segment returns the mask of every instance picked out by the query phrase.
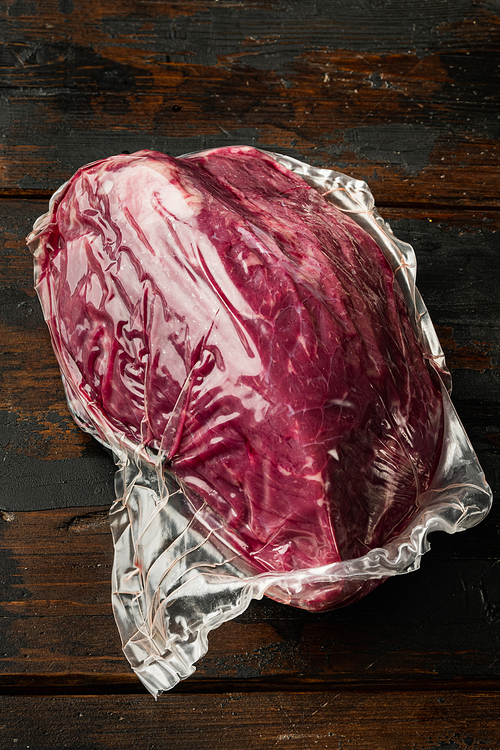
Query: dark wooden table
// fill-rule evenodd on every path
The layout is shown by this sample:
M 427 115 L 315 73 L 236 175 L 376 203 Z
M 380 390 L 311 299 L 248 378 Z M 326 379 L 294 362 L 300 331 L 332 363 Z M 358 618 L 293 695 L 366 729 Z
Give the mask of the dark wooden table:
M 97 444 L 77 429 L 69 416 L 49 339 L 32 286 L 32 264 L 23 240 L 54 189 L 84 163 L 119 152 L 151 147 L 175 155 L 212 146 L 244 143 L 278 151 L 321 166 L 336 168 L 369 182 L 381 212 L 399 236 L 415 245 L 419 263 L 419 286 L 436 325 L 454 377 L 454 401 L 494 491 L 500 486 L 500 378 L 499 121 L 500 7 L 497 0 L 287 0 L 107 0 L 5 0 L 0 7 L 2 32 L 0 105 L 1 393 L 0 542 L 1 546 L 0 747 L 72 750 L 242 748 L 421 750 L 500 748 L 500 513 L 496 507 L 479 527 L 454 537 L 434 533 L 420 571 L 389 581 L 361 602 L 341 610 L 314 616 L 264 599 L 211 635 L 209 651 L 192 677 L 156 703 L 130 671 L 122 653 L 110 606 L 112 548 L 106 511 L 113 498 L 113 463 Z

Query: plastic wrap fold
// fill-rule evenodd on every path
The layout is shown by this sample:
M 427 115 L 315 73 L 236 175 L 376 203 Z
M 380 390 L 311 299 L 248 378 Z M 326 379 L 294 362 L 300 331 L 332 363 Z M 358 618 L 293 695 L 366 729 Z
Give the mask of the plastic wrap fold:
M 288 157 L 244 148 L 186 155 L 177 161 L 206 171 L 202 184 L 194 171 L 186 176 L 166 157 L 146 151 L 85 166 L 53 196 L 49 212 L 38 219 L 28 240 L 35 257 L 36 286 L 61 370 L 70 410 L 78 424 L 113 451 L 117 465 L 116 501 L 109 513 L 115 551 L 112 584 L 113 609 L 126 657 L 145 686 L 156 696 L 190 675 L 208 647 L 208 632 L 247 609 L 251 599 L 266 596 L 315 611 L 357 600 L 388 577 L 415 570 L 429 547 L 428 533 L 438 530 L 453 533 L 477 524 L 489 510 L 492 494 L 450 400 L 451 380 L 433 325 L 415 284 L 416 262 L 412 246 L 398 240 L 377 212 L 367 184 L 334 171 L 315 168 Z M 283 219 L 291 204 L 283 180 L 290 180 L 291 192 L 308 183 L 300 207 L 304 247 L 309 241 L 309 213 L 317 200 L 310 187 L 334 208 L 354 250 L 353 281 L 365 232 L 392 270 L 374 284 L 380 293 L 394 285 L 395 300 L 380 303 L 398 323 L 391 335 L 404 352 L 413 334 L 422 363 L 419 375 L 413 362 L 402 373 L 396 357 L 387 365 L 391 387 L 380 385 L 373 344 L 366 343 L 366 374 L 360 371 L 359 384 L 348 384 L 349 348 L 343 350 L 342 393 L 321 395 L 324 414 L 304 421 L 288 380 L 272 374 L 272 363 L 264 366 L 269 338 L 278 337 L 277 313 L 273 311 L 274 333 L 256 334 L 252 325 L 270 326 L 263 312 L 267 297 L 251 308 L 249 297 L 254 272 L 274 273 L 268 254 L 281 251 L 288 272 L 270 292 L 280 295 L 286 283 L 308 311 L 294 334 L 293 319 L 279 335 L 307 339 L 304 320 L 312 319 L 322 342 L 317 359 L 324 355 L 324 341 L 334 341 L 321 312 L 310 312 L 325 290 L 321 283 L 323 255 L 293 256 L 297 236 Z M 263 238 L 261 195 L 250 178 L 249 199 L 230 170 L 216 184 L 208 168 L 220 153 L 225 158 L 261 159 L 279 183 L 272 238 Z M 357 429 L 381 446 L 377 451 L 357 437 L 361 450 L 358 469 L 341 439 L 319 433 L 328 410 L 351 410 L 362 389 L 378 389 L 374 401 L 386 398 L 361 429 L 335 412 L 336 423 L 350 436 Z M 336 479 L 348 497 L 355 472 L 368 475 L 376 502 L 357 527 L 356 497 L 343 512 L 324 506 L 330 482 Z M 280 422 L 288 412 L 296 427 L 293 436 L 315 430 L 331 469 L 313 447 L 303 460 L 311 469 L 294 472 L 287 461 L 299 450 Z M 213 250 L 217 242 L 234 248 L 236 230 L 243 243 L 238 256 L 248 277 L 243 288 L 223 280 L 233 272 Z M 279 446 L 257 452 L 251 438 L 268 419 L 274 422 Z M 406 392 L 418 387 L 431 394 L 415 424 L 411 424 L 412 400 L 395 393 L 398 388 Z M 192 298 L 175 298 L 179 265 L 190 279 L 197 272 Z M 165 239 L 179 250 L 170 266 L 154 265 Z M 138 167 L 129 182 L 116 182 L 120 169 L 148 164 L 147 192 Z M 192 406 L 197 400 L 211 422 L 201 425 L 210 438 L 200 449 L 199 418 Z M 161 376 L 172 381 L 173 404 L 162 408 Z M 199 233 L 205 204 L 210 208 L 215 230 Z M 397 475 L 400 454 L 411 475 L 402 490 Z M 237 465 L 243 433 L 248 463 L 240 478 Z M 299 371 L 300 355 L 286 356 L 279 367 Z M 314 510 L 295 501 L 293 493 L 312 493 Z M 347 456 L 355 467 L 349 476 L 334 467 Z M 153 271 L 133 247 L 134 240 L 151 258 Z M 241 410 L 235 430 L 235 399 L 253 406 Z M 377 423 L 387 411 L 388 427 L 379 435 Z M 317 387 L 311 376 L 300 385 L 304 392 Z M 343 316 L 349 305 L 349 294 L 337 304 Z M 314 287 L 308 264 L 315 262 L 318 281 Z M 250 439 L 241 425 L 250 413 L 255 421 L 248 426 Z M 411 507 L 405 507 L 407 484 L 413 493 Z M 125 344 L 113 360 L 116 340 L 121 337 Z M 241 216 L 227 223 L 239 200 Z M 226 421 L 232 424 L 230 436 L 218 428 Z M 275 378 L 274 389 L 254 384 Z M 284 394 L 281 405 L 272 404 L 280 388 Z M 303 413 L 317 409 L 305 398 Z M 207 457 L 193 465 L 196 449 Z M 141 221 L 148 201 L 155 209 Z M 125 214 L 126 223 L 115 220 L 116 210 Z M 352 272 L 339 264 L 338 277 Z M 341 325 L 350 337 L 348 315 Z M 212 454 L 221 441 L 226 452 Z M 104 277 L 109 272 L 114 280 L 112 289 Z M 114 314 L 114 328 L 110 336 L 107 327 Z M 287 303 L 296 317 L 298 303 Z M 156 351 L 149 345 L 153 338 L 160 342 Z M 410 427 L 401 426 L 404 411 Z M 327 261 L 337 268 L 334 253 Z M 406 314 L 413 333 L 405 329 Z M 361 299 L 355 304 L 379 304 Z M 271 479 L 279 469 L 281 480 Z

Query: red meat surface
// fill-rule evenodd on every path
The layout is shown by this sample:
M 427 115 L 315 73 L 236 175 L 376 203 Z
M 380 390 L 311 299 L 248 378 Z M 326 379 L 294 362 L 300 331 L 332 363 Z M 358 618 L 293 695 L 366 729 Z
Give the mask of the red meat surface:
M 166 469 L 174 473 L 196 508 L 205 501 L 223 523 L 228 543 L 255 572 L 299 570 L 357 557 L 385 543 L 406 525 L 433 476 L 442 440 L 442 402 L 438 380 L 429 370 L 408 317 L 405 301 L 383 252 L 367 233 L 301 178 L 261 152 L 247 147 L 230 147 L 180 159 L 149 151 L 112 157 L 78 170 L 54 203 L 37 252 L 37 287 L 66 383 L 87 411 L 88 425 L 108 444 L 110 434 L 164 455 Z M 339 587 L 321 606 L 331 606 L 340 595 Z

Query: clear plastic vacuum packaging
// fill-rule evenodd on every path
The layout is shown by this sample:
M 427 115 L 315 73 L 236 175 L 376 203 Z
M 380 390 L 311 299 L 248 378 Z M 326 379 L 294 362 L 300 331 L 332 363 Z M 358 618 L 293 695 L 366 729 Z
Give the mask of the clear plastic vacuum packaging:
M 206 652 L 208 633 L 264 595 L 314 612 L 341 606 L 359 599 L 390 576 L 417 569 L 431 530 L 455 532 L 479 523 L 490 507 L 492 494 L 449 398 L 451 380 L 431 320 L 415 285 L 416 265 L 413 248 L 397 239 L 376 211 L 366 183 L 276 154 L 242 146 L 224 148 L 173 158 L 151 150 L 114 156 L 83 167 L 53 196 L 48 213 L 38 219 L 28 240 L 35 259 L 35 283 L 60 367 L 70 410 L 78 424 L 113 452 L 117 465 L 116 501 L 109 512 L 115 552 L 112 586 L 113 608 L 127 660 L 154 696 L 192 674 L 196 661 Z

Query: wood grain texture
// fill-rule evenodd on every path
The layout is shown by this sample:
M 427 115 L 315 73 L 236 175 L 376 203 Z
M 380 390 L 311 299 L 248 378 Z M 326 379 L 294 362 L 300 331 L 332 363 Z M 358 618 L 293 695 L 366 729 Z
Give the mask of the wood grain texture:
M 208 652 L 192 677 L 155 703 L 130 670 L 122 652 L 110 605 L 112 550 L 107 511 L 113 498 L 113 463 L 104 450 L 75 426 L 68 413 L 58 369 L 32 284 L 32 262 L 23 240 L 55 189 L 83 164 L 123 151 L 152 148 L 174 154 L 241 142 L 277 151 L 368 180 L 381 212 L 399 237 L 414 245 L 419 263 L 418 283 L 435 324 L 454 377 L 454 401 L 494 492 L 500 490 L 500 351 L 499 174 L 500 8 L 497 0 L 314 0 L 179 0 L 170 4 L 156 0 L 4 0 L 0 8 L 0 417 L 0 748 L 92 750 L 115 748 L 196 750 L 283 747 L 304 750 L 495 750 L 500 747 L 498 644 L 500 640 L 499 506 L 479 526 L 460 535 L 433 534 L 420 571 L 390 580 L 355 606 L 315 615 L 264 600 L 253 603 L 243 615 L 211 633 Z
M 357 177 L 368 178 L 379 203 L 423 203 L 487 206 L 499 206 L 496 166 L 499 160 L 498 111 L 500 26 L 497 7 L 488 0 L 410 4 L 395 0 L 380 3 L 302 2 L 276 3 L 191 2 L 175 4 L 113 2 L 59 3 L 42 0 L 10 0 L 4 4 L 6 41 L 2 54 L 4 140 L 1 179 L 2 189 L 53 190 L 83 164 L 121 151 L 154 148 L 175 155 L 208 147 L 244 143 L 287 153 L 319 165 L 342 168 Z
M 480 527 L 454 537 L 431 535 L 432 551 L 425 556 L 420 571 L 393 579 L 355 605 L 329 613 L 313 614 L 265 600 L 255 603 L 240 617 L 211 633 L 209 653 L 200 661 L 187 689 L 218 681 L 244 681 L 248 689 L 265 689 L 267 685 L 309 685 L 308 689 L 320 689 L 323 683 L 367 688 L 402 684 L 427 685 L 466 677 L 470 680 L 487 681 L 496 676 L 497 646 L 500 635 L 500 589 L 496 543 L 499 517 L 495 511 Z M 71 509 L 12 514 L 0 521 L 1 585 L 0 603 L 3 652 L 0 668 L 0 692 L 10 691 L 17 686 L 25 690 L 49 685 L 77 689 L 118 685 L 143 692 L 122 655 L 110 605 L 112 550 L 106 507 L 89 510 Z M 486 526 L 493 537 L 488 549 Z
M 219 745 L 229 750 L 276 748 L 295 750 L 374 750 L 494 750 L 500 746 L 500 733 L 497 720 L 500 704 L 499 694 L 448 692 L 390 692 L 385 695 L 326 691 L 313 696 L 299 693 L 241 694 L 178 696 L 170 693 L 155 704 L 150 697 L 38 697 L 2 699 L 2 734 L 5 747 L 35 747 L 42 750 L 64 747 L 70 750 L 102 750 L 114 747 L 133 747 L 139 750 L 163 750 L 174 746 L 177 750 L 208 749 Z M 32 717 L 28 724 L 22 719 L 27 713 Z
M 111 503 L 113 499 L 113 464 L 102 448 L 74 424 L 68 412 L 57 363 L 53 354 L 47 329 L 32 284 L 32 258 L 25 246 L 25 237 L 37 217 L 47 209 L 47 201 L 2 200 L 0 204 L 0 272 L 2 291 L 0 306 L 0 443 L 6 452 L 0 471 L 0 507 L 12 510 Z M 454 377 L 454 398 L 463 419 L 468 419 L 475 445 L 495 490 L 497 485 L 500 424 L 497 403 L 500 390 L 500 301 L 497 291 L 500 284 L 500 265 L 498 261 L 499 215 L 493 211 L 385 208 L 382 212 L 398 237 L 414 245 L 418 259 L 418 284 L 435 323 Z M 491 405 L 480 413 L 490 421 L 484 425 L 475 415 L 482 403 Z

